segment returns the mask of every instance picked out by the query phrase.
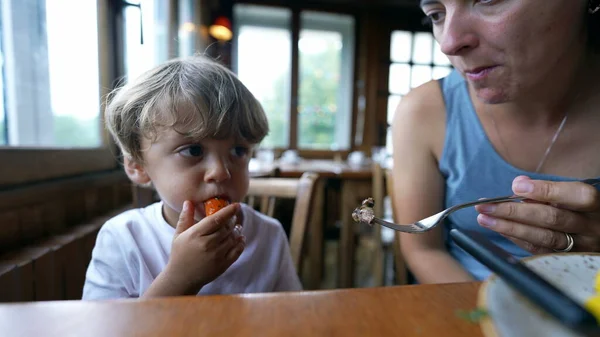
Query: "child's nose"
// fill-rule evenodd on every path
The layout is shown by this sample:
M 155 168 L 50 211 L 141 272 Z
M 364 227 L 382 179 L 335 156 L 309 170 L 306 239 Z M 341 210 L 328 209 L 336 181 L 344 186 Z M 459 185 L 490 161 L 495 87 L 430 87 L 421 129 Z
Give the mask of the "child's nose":
M 205 176 L 205 182 L 221 182 L 230 179 L 231 175 L 226 162 L 222 160 L 217 159 L 212 162 L 210 166 L 207 170 Z

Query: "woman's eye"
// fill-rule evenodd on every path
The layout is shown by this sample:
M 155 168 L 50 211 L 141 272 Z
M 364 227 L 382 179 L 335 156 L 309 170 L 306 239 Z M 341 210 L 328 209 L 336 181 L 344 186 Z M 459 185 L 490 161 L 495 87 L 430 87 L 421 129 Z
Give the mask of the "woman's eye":
M 427 16 L 431 21 L 433 23 L 437 23 L 443 20 L 445 16 L 446 15 L 442 12 L 430 12 L 432 13 L 428 13 Z
M 203 150 L 201 146 L 197 145 L 193 145 L 183 149 L 179 152 L 182 156 L 187 157 L 199 157 L 203 155 Z
M 250 151 L 251 150 L 247 147 L 241 146 L 237 146 L 231 149 L 231 151 L 232 155 L 236 157 L 244 157 L 248 155 Z

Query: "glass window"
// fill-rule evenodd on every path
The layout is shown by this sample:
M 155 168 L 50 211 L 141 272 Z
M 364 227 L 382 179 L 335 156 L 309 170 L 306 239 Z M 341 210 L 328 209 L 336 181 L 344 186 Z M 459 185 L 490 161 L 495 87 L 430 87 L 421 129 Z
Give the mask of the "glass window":
M 1 58 L 2 74 L 0 83 L 2 87 L 0 122 L 0 143 L 11 146 L 44 147 L 99 147 L 102 141 L 99 119 L 100 107 L 99 91 L 98 26 L 96 1 L 65 0 L 57 1 L 22 0 L 18 1 L 2 1 L 0 21 L 1 37 Z M 77 15 L 65 15 L 66 8 Z
M 299 69 L 298 142 L 299 148 L 329 150 L 348 149 L 350 145 L 352 89 L 353 78 L 354 20 L 351 16 L 306 11 L 301 13 L 301 23 L 300 38 L 298 42 L 299 52 Z
M 419 86 L 433 79 L 439 79 L 449 74 L 452 69 L 451 63 L 448 58 L 441 50 L 439 45 L 431 33 L 425 32 L 393 31 L 391 35 L 390 54 L 390 58 L 391 64 L 389 70 L 388 123 L 391 124 L 395 110 L 403 95 L 407 94 L 411 89 Z M 388 153 L 392 152 L 391 133 L 389 127 L 386 143 Z
M 411 61 L 412 41 L 412 33 L 405 31 L 393 31 L 391 39 L 391 49 L 390 47 L 391 54 L 391 58 L 392 62 L 402 62 L 407 63 Z
M 414 63 L 423 64 L 429 64 L 432 62 L 433 54 L 433 36 L 429 33 L 422 33 L 414 33 L 414 47 L 413 51 L 412 60 Z
M 409 64 L 399 63 L 394 63 L 390 66 L 389 77 L 389 84 L 388 86 L 391 93 L 404 95 L 410 91 L 410 86 L 411 78 L 410 74 L 411 72 L 411 68 Z
M 138 77 L 143 72 L 168 59 L 168 11 L 169 9 L 168 0 L 127 1 L 133 5 L 125 6 L 124 11 L 124 27 L 125 63 L 126 79 Z
M 234 15 L 236 43 L 233 66 L 238 76 L 263 105 L 270 124 L 270 132 L 260 147 L 279 148 L 290 148 L 290 141 L 299 148 L 306 149 L 331 150 L 346 149 L 350 147 L 354 45 L 354 19 L 350 16 L 307 11 L 300 12 L 300 27 L 298 44 L 298 93 L 291 93 L 292 42 L 291 25 L 291 9 L 252 5 L 236 4 L 234 8 Z M 290 139 L 292 127 L 297 129 L 297 139 Z M 291 125 L 291 113 L 297 114 L 297 124 Z M 297 95 L 296 103 L 292 112 L 292 95 Z
M 261 147 L 268 148 L 285 148 L 289 146 L 291 81 L 291 33 L 290 29 L 291 11 L 284 9 L 247 5 L 235 5 L 235 14 L 237 27 L 236 56 L 234 67 L 240 79 L 260 102 L 267 116 L 269 123 L 270 132 L 262 142 Z

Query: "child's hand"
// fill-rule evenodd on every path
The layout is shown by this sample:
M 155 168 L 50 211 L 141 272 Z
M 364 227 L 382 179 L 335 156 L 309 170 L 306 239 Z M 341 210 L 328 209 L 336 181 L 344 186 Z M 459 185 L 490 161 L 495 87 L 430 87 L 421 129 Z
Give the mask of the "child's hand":
M 172 245 L 171 255 L 167 266 L 161 275 L 161 283 L 169 288 L 168 294 L 183 295 L 196 295 L 202 287 L 216 278 L 238 259 L 245 247 L 244 238 L 234 234 L 232 220 L 239 210 L 239 204 L 229 205 L 213 215 L 206 217 L 197 223 L 194 223 L 194 208 L 191 202 L 185 201 L 176 229 Z

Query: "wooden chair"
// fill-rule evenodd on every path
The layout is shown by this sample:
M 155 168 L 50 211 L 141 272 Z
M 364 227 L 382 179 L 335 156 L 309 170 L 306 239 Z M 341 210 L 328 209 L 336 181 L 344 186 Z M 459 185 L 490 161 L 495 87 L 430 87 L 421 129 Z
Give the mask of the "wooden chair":
M 258 202 L 260 202 L 259 211 L 264 214 L 272 217 L 275 213 L 275 204 L 278 199 L 295 199 L 295 201 L 289 237 L 290 247 L 294 265 L 298 273 L 302 275 L 302 265 L 304 254 L 305 242 L 307 235 L 309 224 L 318 223 L 317 216 L 323 213 L 320 210 L 321 202 L 313 197 L 318 195 L 316 186 L 319 178 L 318 174 L 311 172 L 306 172 L 299 178 L 282 178 L 278 177 L 258 178 L 251 178 L 250 181 L 247 203 L 253 207 Z M 311 230 L 322 230 L 319 225 L 311 227 Z M 309 288 L 315 287 L 314 280 Z
M 142 186 L 132 183 L 132 190 L 133 208 L 142 208 L 147 206 L 159 200 L 159 198 L 155 190 L 152 186 Z
M 406 265 L 400 250 L 400 237 L 398 232 L 394 232 L 394 237 L 391 242 L 385 241 L 383 239 L 381 226 L 373 226 L 373 238 L 375 242 L 376 251 L 373 268 L 374 278 L 374 282 L 376 286 L 383 286 L 385 279 L 385 253 L 392 246 L 393 251 L 396 281 L 396 284 L 402 285 L 407 283 L 407 276 Z M 386 197 L 390 198 L 391 212 L 392 216 L 390 220 L 396 222 L 396 218 L 393 208 L 393 178 L 391 169 L 384 169 L 379 162 L 374 162 L 372 168 L 373 173 L 372 192 L 372 196 L 375 200 L 374 211 L 376 217 L 381 218 L 385 218 L 389 210 L 385 209 L 385 201 Z
M 402 255 L 401 249 L 400 236 L 400 232 L 394 232 L 394 238 L 393 247 L 395 264 L 396 284 L 403 285 L 408 283 L 408 271 L 406 263 Z M 386 187 L 387 193 L 390 199 L 392 218 L 392 222 L 397 222 L 398 218 L 396 213 L 394 209 L 394 198 L 393 171 L 389 168 L 385 168 L 385 173 Z

